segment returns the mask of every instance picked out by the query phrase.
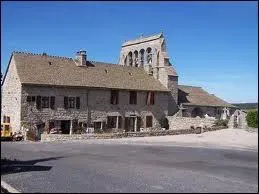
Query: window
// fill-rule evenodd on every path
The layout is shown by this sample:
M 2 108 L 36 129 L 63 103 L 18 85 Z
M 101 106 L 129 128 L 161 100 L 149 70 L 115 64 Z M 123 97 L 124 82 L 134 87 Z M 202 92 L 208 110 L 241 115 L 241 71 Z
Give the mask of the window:
M 133 104 L 137 104 L 137 92 L 135 91 L 130 91 L 130 102 L 128 103 Z
M 45 108 L 49 108 L 54 109 L 55 103 L 55 97 L 53 96 L 50 97 L 46 96 L 37 96 L 36 99 L 36 108 L 38 109 Z M 31 99 L 31 101 L 35 101 L 35 97 L 33 95 L 31 98 L 30 96 L 28 100 L 28 96 L 27 98 L 27 102 L 29 100 Z
M 148 93 L 147 91 L 146 105 L 154 105 L 154 92 L 150 91 Z
M 8 116 L 4 116 L 3 119 L 3 123 L 10 123 L 10 117 Z
M 64 100 L 64 107 L 65 109 L 72 108 L 80 109 L 80 97 L 66 97 L 65 95 Z
M 149 128 L 147 127 L 152 127 L 153 123 L 152 119 L 153 121 L 153 117 L 151 116 L 146 116 L 146 127 Z
M 116 90 L 111 90 L 111 99 L 110 97 L 111 102 L 109 103 L 114 104 L 118 104 L 118 102 L 119 92 Z
M 95 122 L 93 123 L 94 125 L 94 129 L 101 129 L 101 122 Z
M 41 98 L 42 102 L 42 108 L 49 108 L 49 97 L 45 97 L 45 96 Z
M 75 98 L 73 97 L 69 97 L 68 100 L 68 107 L 71 108 L 75 108 Z
M 27 102 L 34 102 L 35 100 L 35 96 L 27 96 Z
M 116 128 L 117 118 L 117 116 L 108 116 L 107 119 L 107 127 L 110 128 Z

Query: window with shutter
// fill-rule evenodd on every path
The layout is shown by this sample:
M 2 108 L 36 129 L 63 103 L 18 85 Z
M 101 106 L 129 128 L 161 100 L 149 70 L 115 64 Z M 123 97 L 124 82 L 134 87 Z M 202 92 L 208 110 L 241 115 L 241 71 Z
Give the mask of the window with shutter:
M 65 96 L 64 99 L 64 108 L 67 109 L 68 109 L 68 97 Z
M 76 97 L 76 109 L 80 109 L 80 97 Z
M 50 108 L 53 109 L 55 108 L 55 96 L 51 96 L 50 101 Z
M 6 116 L 3 117 L 3 122 L 6 123 Z

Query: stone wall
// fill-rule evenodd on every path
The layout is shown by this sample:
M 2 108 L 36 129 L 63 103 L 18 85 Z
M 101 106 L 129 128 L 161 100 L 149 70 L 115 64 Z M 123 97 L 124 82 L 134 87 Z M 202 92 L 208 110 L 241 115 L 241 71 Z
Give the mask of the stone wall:
M 133 105 L 129 104 L 129 91 L 125 91 L 123 90 L 119 91 L 119 105 L 114 105 L 110 104 L 110 90 L 106 89 L 92 89 L 64 87 L 54 87 L 32 86 L 23 86 L 22 93 L 22 120 L 28 122 L 32 121 L 35 123 L 45 122 L 52 119 L 57 120 L 68 120 L 77 119 L 83 122 L 91 123 L 92 121 L 100 119 L 105 119 L 109 116 L 118 116 L 127 117 L 133 114 L 140 116 L 143 122 L 145 128 L 145 120 L 147 115 L 153 115 L 153 126 L 159 127 L 159 121 L 161 117 L 167 115 L 168 97 L 168 93 L 164 92 L 155 92 L 155 104 L 151 106 L 146 106 L 146 92 L 141 91 L 137 92 L 137 104 Z M 37 110 L 35 102 L 30 105 L 26 100 L 27 95 L 36 96 L 38 95 L 43 96 L 55 96 L 55 106 L 54 110 L 48 108 L 44 108 L 41 110 Z M 80 96 L 80 109 L 64 109 L 64 96 L 69 96 L 73 97 Z
M 9 65 L 7 68 L 7 73 L 4 80 L 1 90 L 1 122 L 3 122 L 3 118 L 4 116 L 8 116 L 10 117 L 10 121 L 13 132 L 19 131 L 20 127 L 21 107 L 21 83 L 20 83 L 15 64 L 14 58 L 12 57 Z
M 168 116 L 169 128 L 171 130 L 183 129 L 190 128 L 192 126 L 196 127 L 203 126 L 212 127 L 215 121 L 214 119 L 201 118 L 195 117 L 197 118 L 187 117 L 182 117 L 172 116 Z
M 248 114 L 241 110 L 236 110 L 231 116 L 228 123 L 228 127 L 231 128 L 242 128 L 244 129 L 248 128 L 247 122 L 246 119 L 246 115 Z
M 80 140 L 95 139 L 113 139 L 117 138 L 136 137 L 156 136 L 174 135 L 189 134 L 199 134 L 202 132 L 213 131 L 223 129 L 227 127 L 213 127 L 212 128 L 208 128 L 201 130 L 200 128 L 192 129 L 188 129 L 170 130 L 148 131 L 150 132 L 137 132 L 117 133 L 95 134 L 74 134 L 70 135 L 60 134 L 42 134 L 41 137 L 41 141 L 43 142 L 58 141 Z

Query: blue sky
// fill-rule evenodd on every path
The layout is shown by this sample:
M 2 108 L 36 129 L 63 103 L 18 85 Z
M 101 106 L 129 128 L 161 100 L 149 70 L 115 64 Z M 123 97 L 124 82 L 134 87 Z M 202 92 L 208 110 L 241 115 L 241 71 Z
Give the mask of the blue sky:
M 51 55 L 74 57 L 77 50 L 86 48 L 89 60 L 117 63 L 121 44 L 126 40 L 134 39 L 142 34 L 146 36 L 155 34 L 162 31 L 167 41 L 167 49 L 171 62 L 179 74 L 179 83 L 189 85 L 200 86 L 208 91 L 229 102 L 258 102 L 258 96 L 258 10 L 258 2 L 252 2 L 125 2 L 70 2 L 2 2 L 1 9 L 1 72 L 4 73 L 12 51 L 26 51 L 38 53 L 46 52 Z

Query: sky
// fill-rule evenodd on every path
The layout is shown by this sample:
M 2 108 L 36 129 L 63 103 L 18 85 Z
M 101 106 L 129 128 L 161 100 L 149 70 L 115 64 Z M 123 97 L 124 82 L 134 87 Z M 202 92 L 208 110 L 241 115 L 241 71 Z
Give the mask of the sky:
M 70 1 L 66 2 L 1 2 L 1 71 L 4 75 L 12 51 L 21 51 L 37 53 L 44 53 L 60 56 L 75 57 L 75 52 L 85 48 L 89 60 L 118 63 L 121 45 L 124 41 L 134 39 L 141 35 L 148 36 L 163 32 L 166 39 L 167 52 L 171 62 L 179 75 L 179 84 L 198 86 L 202 87 L 209 92 L 231 103 L 258 102 L 258 2 L 254 1 L 232 2 L 180 2 L 158 2 L 76 2 Z

